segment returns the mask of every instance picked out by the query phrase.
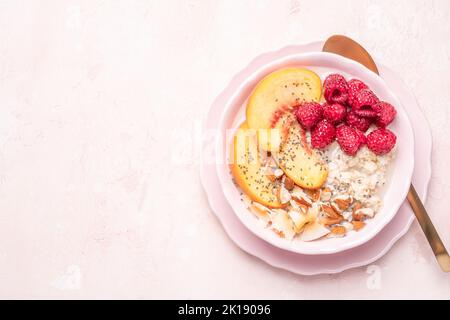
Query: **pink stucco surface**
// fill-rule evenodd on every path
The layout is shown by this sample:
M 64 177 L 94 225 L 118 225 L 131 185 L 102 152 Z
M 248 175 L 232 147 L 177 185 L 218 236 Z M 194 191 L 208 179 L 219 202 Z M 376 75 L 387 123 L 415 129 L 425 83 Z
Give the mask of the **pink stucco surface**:
M 448 1 L 278 1 L 54 1 L 0 1 L 0 298 L 416 298 L 450 298 L 450 276 L 441 272 L 416 221 L 405 236 L 382 258 L 373 264 L 334 275 L 300 276 L 268 266 L 235 246 L 209 208 L 199 177 L 199 134 L 203 120 L 215 96 L 226 86 L 232 75 L 260 53 L 288 45 L 315 41 L 336 33 L 346 34 L 358 40 L 373 54 L 400 75 L 413 91 L 430 125 L 433 135 L 432 176 L 426 205 L 444 241 L 450 246 L 450 197 L 448 161 L 450 157 L 450 95 L 447 78 L 450 71 L 450 26 Z

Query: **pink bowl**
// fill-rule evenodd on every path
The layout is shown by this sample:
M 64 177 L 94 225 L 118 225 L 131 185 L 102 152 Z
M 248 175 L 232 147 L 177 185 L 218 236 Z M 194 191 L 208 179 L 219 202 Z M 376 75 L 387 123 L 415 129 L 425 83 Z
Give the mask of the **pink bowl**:
M 405 110 L 396 96 L 391 92 L 382 78 L 359 64 L 353 61 L 334 54 L 319 52 L 293 54 L 279 58 L 263 65 L 242 82 L 233 95 L 228 99 L 219 121 L 219 130 L 221 134 L 217 137 L 215 146 L 216 162 L 216 168 L 221 187 L 227 200 L 240 221 L 253 233 L 262 239 L 279 248 L 297 253 L 313 255 L 320 254 L 331 254 L 350 249 L 363 244 L 371 239 L 387 225 L 395 215 L 406 196 L 409 189 L 414 166 L 414 137 L 411 125 Z M 250 213 L 241 200 L 239 191 L 233 183 L 227 163 L 228 148 L 231 144 L 231 135 L 227 135 L 227 130 L 233 131 L 244 121 L 246 100 L 257 83 L 266 75 L 278 69 L 290 66 L 304 67 L 313 70 L 323 79 L 330 73 L 339 72 L 347 78 L 358 78 L 367 83 L 380 99 L 392 103 L 397 109 L 397 118 L 389 127 L 398 137 L 396 157 L 393 162 L 388 182 L 381 197 L 383 202 L 383 206 L 375 217 L 371 219 L 365 228 L 358 232 L 353 232 L 342 238 L 327 238 L 311 242 L 303 242 L 298 240 L 290 241 L 279 237 L 269 229 L 263 228 L 254 216 Z

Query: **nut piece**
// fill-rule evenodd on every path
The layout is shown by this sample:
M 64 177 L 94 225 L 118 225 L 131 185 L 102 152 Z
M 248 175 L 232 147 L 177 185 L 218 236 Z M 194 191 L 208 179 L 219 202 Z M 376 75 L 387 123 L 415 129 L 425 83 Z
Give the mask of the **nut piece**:
M 321 191 L 320 189 L 304 189 L 305 193 L 310 197 L 313 202 L 315 202 L 319 200 L 320 199 Z
M 355 214 L 362 214 L 371 218 L 373 218 L 375 213 L 374 213 L 373 209 L 369 208 L 363 208 L 356 210 Z
M 358 221 L 364 220 L 365 216 L 363 214 L 359 213 L 356 212 L 362 208 L 362 204 L 358 201 L 356 201 L 353 206 L 352 210 L 352 214 L 353 220 Z
M 320 197 L 321 201 L 330 201 L 332 194 L 331 189 L 327 187 L 326 187 L 322 189 Z
M 271 182 L 275 182 L 277 178 L 276 177 L 275 175 L 270 173 L 271 174 L 267 174 L 267 177 Z
M 321 221 L 320 222 L 326 226 L 330 226 L 335 225 L 340 223 L 344 220 L 341 216 L 341 218 L 329 218 L 328 217 L 321 219 Z
M 374 215 L 374 211 L 370 208 L 360 208 L 362 209 L 354 210 L 352 216 L 353 216 L 353 220 L 359 221 L 363 220 L 367 217 L 368 217 L 372 218 Z
M 334 204 L 330 204 L 330 207 L 332 207 L 332 209 L 340 215 L 342 216 L 342 212 L 341 214 L 339 210 Z
M 291 195 L 292 199 L 296 201 L 299 205 L 310 207 L 312 203 L 310 199 L 307 196 L 302 190 L 302 189 L 296 186 L 295 185 L 291 193 Z
M 287 190 L 292 191 L 294 189 L 295 185 L 293 180 L 286 176 L 284 181 L 284 185 Z
M 305 214 L 306 214 L 310 211 L 309 210 L 310 207 L 306 205 L 300 204 L 299 205 L 300 207 L 302 212 Z
M 298 203 L 291 197 L 291 201 L 290 199 L 289 203 L 293 210 L 301 211 L 301 209 Z
M 282 204 L 284 204 L 288 203 L 291 199 L 291 195 L 287 189 L 284 186 L 280 186 L 277 192 L 277 196 L 279 200 Z
M 366 224 L 364 222 L 360 221 L 352 221 L 353 229 L 353 230 L 358 231 L 363 228 Z
M 341 226 L 336 226 L 332 228 L 331 229 L 331 234 L 329 235 L 336 236 L 341 236 L 345 235 L 347 231 L 345 227 Z
M 322 205 L 321 208 L 322 211 L 330 218 L 342 218 L 342 217 L 336 210 L 333 206 L 326 205 Z
M 275 169 L 273 173 L 277 179 L 283 176 L 284 172 L 280 169 L 278 168 L 276 169 Z
M 352 212 L 354 212 L 362 208 L 362 206 L 361 202 L 357 201 L 354 203 L 352 210 L 354 211 Z
M 311 203 L 310 203 L 306 200 L 304 198 L 298 197 L 294 195 L 292 195 L 292 199 L 293 199 L 300 205 L 302 205 L 307 207 L 311 207 Z
M 363 214 L 359 214 L 353 213 L 352 215 L 353 221 L 361 221 L 365 219 L 365 216 Z
M 322 205 L 321 207 L 321 211 L 325 213 L 325 217 L 323 217 L 321 222 L 325 225 L 328 226 L 337 224 L 341 223 L 344 219 L 343 218 L 332 206 L 326 205 Z
M 349 196 L 340 196 L 336 198 L 335 197 L 334 201 L 340 210 L 344 211 L 348 209 L 350 206 L 352 202 L 352 198 Z

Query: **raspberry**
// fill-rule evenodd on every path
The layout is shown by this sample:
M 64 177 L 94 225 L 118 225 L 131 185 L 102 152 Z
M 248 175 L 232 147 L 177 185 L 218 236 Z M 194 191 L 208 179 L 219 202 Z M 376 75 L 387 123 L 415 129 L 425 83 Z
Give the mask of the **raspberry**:
M 348 93 L 348 87 L 347 83 L 345 79 L 342 75 L 336 74 L 330 74 L 324 81 L 323 85 L 324 91 L 324 96 L 327 102 L 332 103 L 338 103 L 343 104 L 347 101 Z
M 350 127 L 346 125 L 340 125 L 336 130 L 336 137 L 339 144 L 342 150 L 347 154 L 352 156 L 356 155 L 356 154 L 359 149 L 365 142 L 365 137 L 363 133 L 357 129 Z
M 336 133 L 335 128 L 332 123 L 325 119 L 323 119 L 315 126 L 311 132 L 311 143 L 314 148 L 320 149 L 324 148 L 334 141 Z
M 383 128 L 379 128 L 370 133 L 367 137 L 367 145 L 369 149 L 373 152 L 378 155 L 382 155 L 387 153 L 392 150 L 396 143 L 396 135 L 391 131 L 387 129 Z
M 365 132 L 360 131 L 360 130 L 355 128 L 355 130 L 357 134 L 361 145 L 363 145 L 367 143 L 367 138 L 364 133 Z
M 298 121 L 305 129 L 309 129 L 316 125 L 323 117 L 323 110 L 322 106 L 318 103 L 314 102 L 308 102 L 301 104 L 295 112 Z
M 390 104 L 386 102 L 381 101 L 375 105 L 374 104 L 373 109 L 377 112 L 378 116 L 376 123 L 378 127 L 384 127 L 391 123 L 395 117 L 397 112 L 395 108 Z
M 368 89 L 368 86 L 363 82 L 357 79 L 350 79 L 352 80 L 348 81 L 348 97 L 347 101 L 350 106 L 351 104 L 352 106 L 355 95 L 360 91 L 364 89 Z
M 378 114 L 375 110 L 367 109 L 361 109 L 359 110 L 355 110 L 355 114 L 356 114 L 361 117 L 366 118 L 375 118 L 379 115 Z
M 345 117 L 347 113 L 346 107 L 340 104 L 335 103 L 333 104 L 329 104 L 325 103 L 323 107 L 323 117 L 333 123 L 338 123 L 344 120 Z
M 362 132 L 366 132 L 368 128 L 369 128 L 371 124 L 371 120 L 368 118 L 361 117 L 354 112 L 356 111 L 351 111 L 347 113 L 346 120 L 347 125 L 348 125 L 361 131 Z
M 375 94 L 371 90 L 367 89 L 363 89 L 355 94 L 354 98 L 351 105 L 353 110 L 359 115 L 365 117 L 376 117 L 377 115 L 373 108 L 374 105 L 379 102 L 379 101 Z

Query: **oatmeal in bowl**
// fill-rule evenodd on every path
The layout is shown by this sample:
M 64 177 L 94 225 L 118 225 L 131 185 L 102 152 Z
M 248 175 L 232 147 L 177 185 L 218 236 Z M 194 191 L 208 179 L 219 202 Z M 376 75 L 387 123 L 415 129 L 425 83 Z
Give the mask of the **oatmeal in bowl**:
M 404 123 L 405 114 L 394 95 L 385 94 L 387 90 L 376 76 L 359 72 L 349 73 L 322 67 L 291 64 L 272 69 L 247 87 L 248 96 L 242 102 L 245 115 L 238 117 L 232 139 L 226 141 L 228 167 L 235 191 L 239 194 L 242 210 L 230 202 L 243 223 L 258 236 L 279 247 L 300 253 L 321 254 L 342 251 L 369 240 L 393 217 L 403 199 L 396 199 L 392 192 L 397 189 L 401 197 L 405 198 L 412 172 L 412 142 L 409 122 Z M 401 161 L 408 160 L 403 169 L 396 163 L 398 154 Z M 223 190 L 228 200 L 233 192 L 228 186 Z M 400 170 L 404 170 L 404 181 L 397 181 Z M 328 54 L 317 55 L 335 60 L 343 58 L 332 57 Z M 362 67 L 343 60 L 357 70 Z M 219 169 L 219 181 L 225 178 Z

